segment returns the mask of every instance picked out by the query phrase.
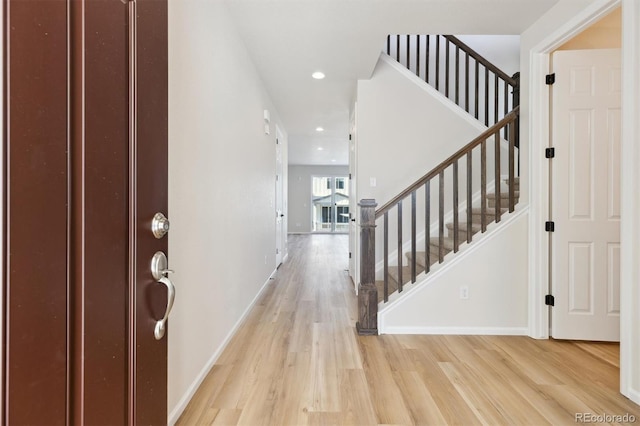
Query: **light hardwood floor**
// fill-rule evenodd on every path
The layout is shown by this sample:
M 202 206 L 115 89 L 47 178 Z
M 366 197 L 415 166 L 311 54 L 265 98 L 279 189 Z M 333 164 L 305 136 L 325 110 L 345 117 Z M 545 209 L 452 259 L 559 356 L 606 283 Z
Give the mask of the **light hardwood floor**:
M 525 337 L 465 336 L 420 336 L 392 335 L 360 337 L 355 334 L 356 300 L 348 274 L 347 235 L 306 235 L 289 237 L 290 256 L 212 369 L 179 420 L 178 425 L 333 425 L 422 424 L 426 425 L 517 424 L 575 424 L 575 413 L 619 415 L 632 414 L 640 425 L 640 408 L 619 394 L 619 345 L 530 339 Z

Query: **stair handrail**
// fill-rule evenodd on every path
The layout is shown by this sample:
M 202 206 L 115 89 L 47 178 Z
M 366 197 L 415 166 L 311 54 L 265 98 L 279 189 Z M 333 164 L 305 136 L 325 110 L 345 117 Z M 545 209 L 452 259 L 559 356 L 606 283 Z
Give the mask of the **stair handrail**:
M 459 150 L 441 163 L 389 201 L 375 211 L 375 218 L 378 219 L 386 212 L 397 205 L 397 203 L 408 197 L 413 192 L 421 187 L 428 181 L 438 176 L 440 172 L 452 165 L 454 161 L 461 158 L 491 136 L 499 130 L 519 116 L 520 107 L 517 106 L 501 120 L 490 127 Z
M 507 74 L 476 51 L 469 46 L 453 35 L 443 35 L 444 38 L 447 39 L 467 53 L 471 55 L 475 59 L 484 66 L 504 80 L 510 85 L 514 87 L 518 85 L 518 83 L 515 78 Z

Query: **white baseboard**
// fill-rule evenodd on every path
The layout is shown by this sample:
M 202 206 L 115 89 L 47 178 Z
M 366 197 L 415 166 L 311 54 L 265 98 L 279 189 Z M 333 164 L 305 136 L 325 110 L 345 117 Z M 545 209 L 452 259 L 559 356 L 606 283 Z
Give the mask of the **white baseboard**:
M 629 395 L 628 396 L 630 400 L 639 405 L 640 405 L 640 390 L 631 390 L 630 388 L 629 393 Z
M 528 327 L 386 327 L 383 334 L 404 334 L 427 335 L 503 335 L 526 336 L 528 332 Z
M 172 426 L 176 423 L 183 412 L 203 381 L 206 377 L 239 328 L 255 305 L 277 271 L 275 269 L 262 286 L 254 298 L 233 327 L 229 332 L 219 347 L 213 354 L 189 387 L 174 409 L 170 413 L 168 417 L 168 424 Z

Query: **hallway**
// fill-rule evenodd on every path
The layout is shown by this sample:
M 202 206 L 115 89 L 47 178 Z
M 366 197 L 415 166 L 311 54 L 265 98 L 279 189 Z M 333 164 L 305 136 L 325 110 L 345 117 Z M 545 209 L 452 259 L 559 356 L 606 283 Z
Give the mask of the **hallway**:
M 618 345 L 536 340 L 525 337 L 469 336 L 397 336 L 359 337 L 355 335 L 356 300 L 348 274 L 348 235 L 289 235 L 289 259 L 282 265 L 248 317 L 216 363 L 177 423 L 181 425 L 210 424 L 243 425 L 417 424 L 575 424 L 575 413 L 622 415 L 628 413 L 640 420 L 640 408 L 619 394 Z

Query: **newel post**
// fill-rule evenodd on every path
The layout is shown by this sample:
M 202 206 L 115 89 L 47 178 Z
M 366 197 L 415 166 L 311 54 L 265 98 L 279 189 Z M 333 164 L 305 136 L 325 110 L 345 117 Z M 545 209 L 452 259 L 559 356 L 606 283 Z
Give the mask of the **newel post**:
M 378 296 L 375 281 L 375 209 L 377 205 L 374 199 L 364 199 L 359 202 L 360 209 L 361 243 L 360 251 L 361 255 L 360 262 L 360 282 L 358 288 L 358 321 L 356 324 L 356 328 L 359 335 L 378 335 L 377 319 L 378 307 Z

